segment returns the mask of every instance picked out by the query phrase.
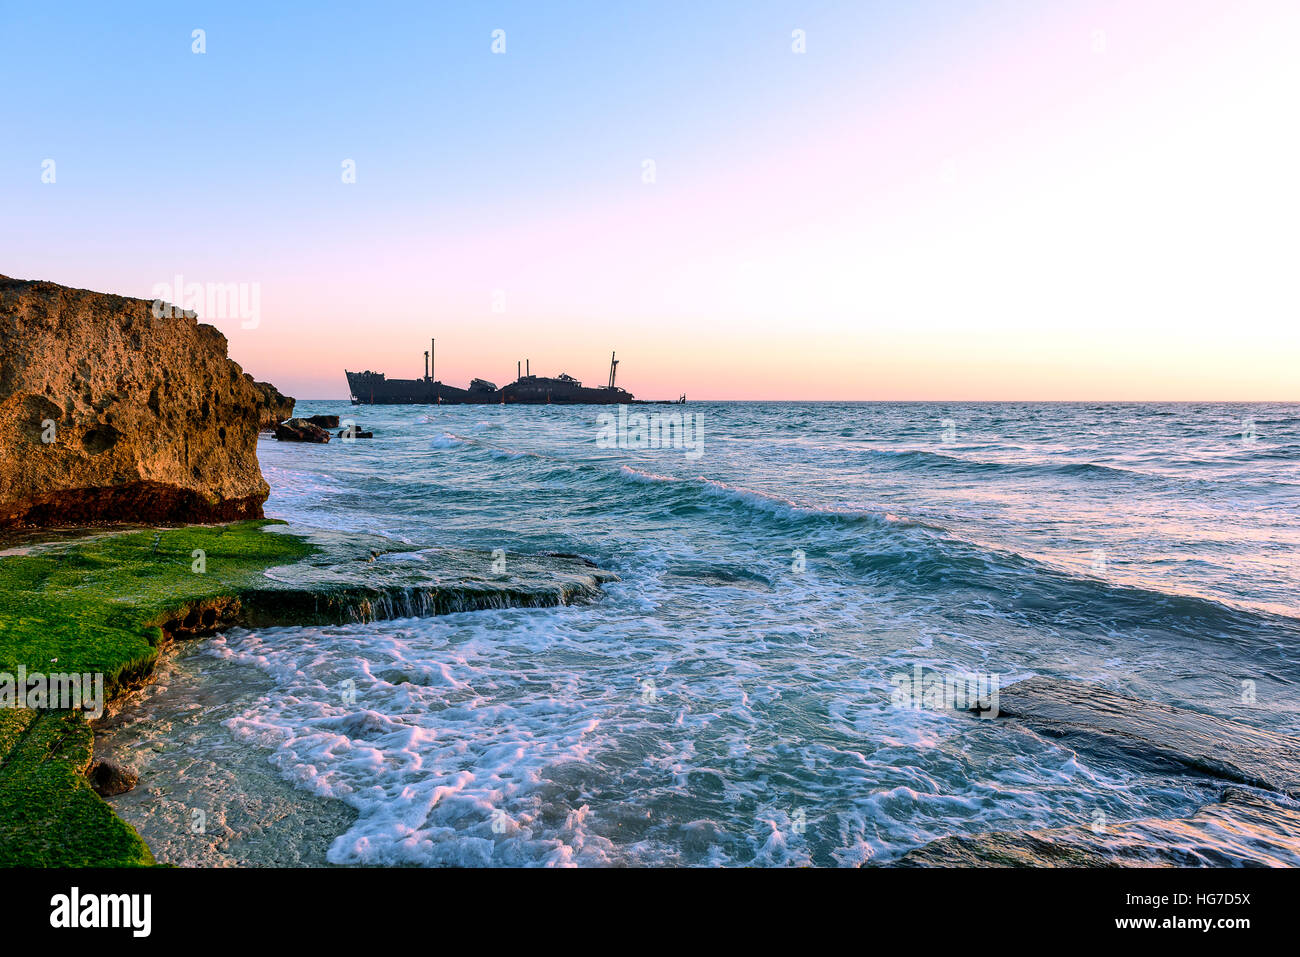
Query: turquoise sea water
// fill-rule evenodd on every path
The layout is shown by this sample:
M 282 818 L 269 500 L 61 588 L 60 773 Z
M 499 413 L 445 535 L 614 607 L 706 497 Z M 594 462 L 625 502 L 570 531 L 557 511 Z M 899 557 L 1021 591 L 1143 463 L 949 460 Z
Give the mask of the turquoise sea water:
M 211 654 L 260 669 L 275 686 L 225 724 L 230 734 L 269 749 L 274 766 L 300 789 L 348 801 L 359 818 L 328 850 L 335 864 L 882 864 L 937 836 L 990 830 L 1186 814 L 1217 797 L 1222 782 L 1089 758 L 1027 731 L 949 711 L 901 707 L 891 699 L 899 674 L 987 675 L 1004 684 L 1033 673 L 1072 678 L 1293 734 L 1300 733 L 1300 405 L 883 404 L 701 403 L 633 411 L 699 415 L 700 448 L 604 448 L 596 407 L 367 407 L 300 401 L 297 412 L 336 412 L 374 430 L 375 439 L 304 447 L 263 438 L 258 452 L 272 491 L 267 514 L 303 525 L 374 532 L 422 545 L 456 545 L 512 552 L 576 552 L 621 575 L 597 603 L 566 608 L 485 612 L 340 627 L 235 631 L 210 642 Z M 355 703 L 338 693 L 351 680 Z

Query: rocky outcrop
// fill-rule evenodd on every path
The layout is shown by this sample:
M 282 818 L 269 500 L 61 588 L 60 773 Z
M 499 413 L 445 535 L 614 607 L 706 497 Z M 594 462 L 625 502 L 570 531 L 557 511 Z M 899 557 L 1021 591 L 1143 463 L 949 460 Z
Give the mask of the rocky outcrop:
M 340 424 L 340 420 L 338 415 L 332 415 L 319 414 L 306 417 L 306 421 L 314 425 L 327 429 L 334 428 L 338 428 Z
M 282 441 L 309 442 L 314 443 L 327 443 L 331 440 L 329 433 L 322 427 L 302 418 L 293 418 L 279 424 L 274 428 L 275 439 Z
M 227 340 L 218 330 L 177 309 L 173 316 L 155 317 L 152 302 L 0 276 L 0 526 L 223 521 L 260 516 L 268 491 L 255 454 L 263 397 L 247 375 L 227 355 Z
M 253 385 L 260 393 L 262 402 L 259 414 L 259 431 L 268 433 L 273 432 L 280 423 L 292 417 L 296 399 L 284 395 L 271 383 L 254 381 Z

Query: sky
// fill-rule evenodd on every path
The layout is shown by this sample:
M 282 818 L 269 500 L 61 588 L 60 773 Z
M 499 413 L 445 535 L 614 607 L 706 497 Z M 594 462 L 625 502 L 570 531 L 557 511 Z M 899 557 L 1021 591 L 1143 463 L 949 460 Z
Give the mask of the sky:
M 1300 400 L 1300 4 L 1292 0 L 1073 2 L 488 2 L 348 5 L 220 3 L 0 3 L 0 84 L 7 114 L 0 146 L 0 273 L 154 300 L 164 285 L 241 288 L 249 309 L 204 299 L 198 314 L 222 330 L 243 369 L 300 398 L 346 398 L 345 368 L 419 377 L 430 337 L 437 337 L 437 378 L 450 384 L 513 380 L 516 360 L 601 385 L 617 349 L 620 384 L 644 398 L 747 399 Z

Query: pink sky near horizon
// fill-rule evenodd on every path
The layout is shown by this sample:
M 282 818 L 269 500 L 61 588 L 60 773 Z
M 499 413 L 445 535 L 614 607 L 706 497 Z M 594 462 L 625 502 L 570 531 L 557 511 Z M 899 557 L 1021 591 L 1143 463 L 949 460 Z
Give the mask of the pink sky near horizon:
M 259 282 L 262 316 L 257 329 L 207 317 L 230 338 L 230 353 L 246 370 L 301 398 L 346 398 L 343 368 L 417 377 L 430 336 L 438 337 L 438 378 L 461 387 L 476 375 L 503 384 L 513 378 L 516 360 L 531 359 L 533 372 L 604 382 L 611 349 L 619 352 L 619 383 L 643 398 L 750 399 L 1300 400 L 1300 294 L 1297 290 L 1300 146 L 1294 101 L 1300 86 L 1298 4 L 1159 3 L 1021 12 L 972 36 L 953 31 L 900 55 L 885 75 L 790 114 L 755 110 L 715 144 L 643 149 L 657 163 L 657 182 L 643 185 L 639 154 L 608 179 L 497 207 L 440 209 L 413 196 L 405 206 L 368 196 L 365 170 L 335 208 L 318 210 L 241 248 L 190 255 L 186 279 Z M 130 244 L 100 261 L 34 276 L 139 297 L 176 272 L 159 250 L 129 262 Z M 815 69 L 816 35 L 798 66 Z M 491 310 L 498 289 L 506 310 Z

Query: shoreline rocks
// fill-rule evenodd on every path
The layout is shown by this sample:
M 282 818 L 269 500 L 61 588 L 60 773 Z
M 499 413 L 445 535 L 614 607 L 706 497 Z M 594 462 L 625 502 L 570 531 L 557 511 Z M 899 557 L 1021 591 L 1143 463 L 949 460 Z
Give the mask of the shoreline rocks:
M 320 443 L 327 443 L 331 440 L 329 433 L 319 425 L 303 418 L 294 418 L 278 424 L 274 431 L 275 438 L 279 441 L 286 441 Z
M 295 399 L 284 395 L 271 383 L 254 381 L 253 386 L 261 393 L 262 403 L 259 418 L 259 432 L 272 433 L 280 423 L 293 417 Z
M 174 317 L 158 318 L 150 301 L 0 276 L 0 435 L 0 527 L 144 523 L 211 522 L 260 517 L 269 491 L 256 458 L 256 439 L 265 399 L 262 392 L 227 355 L 227 340 L 215 327 L 199 323 L 193 313 L 174 311 Z

